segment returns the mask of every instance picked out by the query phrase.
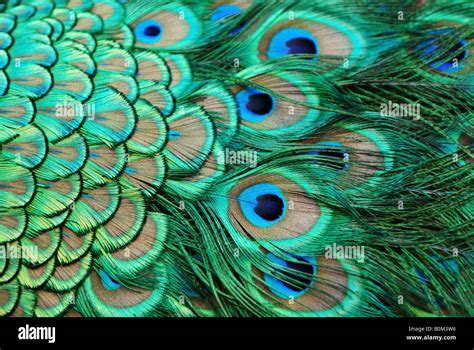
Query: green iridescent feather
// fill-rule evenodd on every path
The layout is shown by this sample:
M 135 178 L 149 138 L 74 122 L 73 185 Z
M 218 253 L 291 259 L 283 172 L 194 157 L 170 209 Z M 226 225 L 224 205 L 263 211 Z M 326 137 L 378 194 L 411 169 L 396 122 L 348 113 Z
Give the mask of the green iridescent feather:
M 52 317 L 57 316 L 179 316 L 183 317 L 246 316 L 472 316 L 473 215 L 473 70 L 474 6 L 468 1 L 346 1 L 180 0 L 83 0 L 9 0 L 0 9 L 0 316 Z

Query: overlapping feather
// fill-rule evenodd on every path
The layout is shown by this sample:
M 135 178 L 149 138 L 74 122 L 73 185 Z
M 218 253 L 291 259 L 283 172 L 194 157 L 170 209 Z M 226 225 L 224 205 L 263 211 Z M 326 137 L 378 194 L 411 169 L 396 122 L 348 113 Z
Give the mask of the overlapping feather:
M 0 11 L 0 316 L 355 316 L 472 315 L 472 251 L 473 197 L 472 192 L 473 5 L 466 1 L 432 3 L 416 1 L 368 1 L 342 2 L 233 0 L 185 1 L 52 0 L 10 1 Z M 382 106 L 395 103 L 418 107 L 413 115 L 382 113 Z

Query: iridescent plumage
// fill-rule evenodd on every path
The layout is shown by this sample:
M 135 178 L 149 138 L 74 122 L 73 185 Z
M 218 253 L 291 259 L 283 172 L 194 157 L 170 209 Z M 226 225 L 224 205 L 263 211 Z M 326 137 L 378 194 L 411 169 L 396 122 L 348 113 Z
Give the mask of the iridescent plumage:
M 331 1 L 189 0 L 177 1 L 159 0 L 9 0 L 0 10 L 0 316 L 355 316 L 472 315 L 472 250 L 473 196 L 472 185 L 473 5 L 466 1 L 426 2 Z

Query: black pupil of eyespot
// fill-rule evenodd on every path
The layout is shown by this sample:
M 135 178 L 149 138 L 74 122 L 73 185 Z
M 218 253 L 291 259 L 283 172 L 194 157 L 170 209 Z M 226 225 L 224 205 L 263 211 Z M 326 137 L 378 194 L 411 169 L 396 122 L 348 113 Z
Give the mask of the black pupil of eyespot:
M 441 62 L 444 63 L 451 63 L 455 58 L 459 63 L 467 57 L 467 51 L 463 42 L 458 42 L 452 46 L 448 51 L 444 51 L 443 47 L 438 45 L 435 49 L 435 54 L 431 53 L 428 55 L 433 55 L 435 58 L 431 60 L 430 64 L 437 64 Z M 437 57 L 436 53 L 442 53 Z M 457 54 L 453 57 L 452 55 L 453 53 Z
M 289 49 L 289 54 L 316 54 L 317 52 L 316 46 L 314 42 L 311 40 L 307 38 L 303 38 L 299 37 L 301 38 L 296 38 L 286 41 L 286 45 Z
M 296 292 L 300 292 L 304 290 L 309 287 L 312 281 L 312 277 L 314 274 L 314 266 L 308 264 L 305 260 L 296 258 L 304 263 L 286 261 L 287 267 L 285 270 L 278 270 L 284 277 L 279 278 L 284 285 L 288 288 Z
M 244 28 L 247 23 L 247 21 L 245 21 L 241 23 L 236 26 L 232 29 L 231 28 L 230 34 L 236 34 L 238 33 Z
M 148 36 L 158 36 L 161 32 L 161 31 L 160 27 L 155 25 L 150 25 L 152 26 L 148 26 L 145 30 L 145 34 Z
M 456 53 L 457 51 L 457 55 L 453 58 L 455 58 L 459 61 L 463 60 L 467 55 L 466 50 L 462 42 L 459 42 L 453 46 L 450 50 L 451 53 Z M 461 50 L 462 49 L 464 50 Z
M 272 98 L 268 94 L 262 93 L 258 93 L 249 96 L 249 100 L 246 106 L 250 111 L 254 113 L 259 115 L 263 115 L 267 114 L 272 110 L 273 104 Z
M 345 165 L 344 158 L 344 154 L 342 151 L 333 149 L 325 149 L 317 152 L 319 156 L 325 157 L 324 161 L 328 163 L 326 164 L 331 167 L 336 169 L 341 170 L 343 169 Z
M 284 205 L 283 201 L 279 196 L 272 194 L 264 194 L 266 195 L 261 195 L 256 198 L 257 202 L 257 205 L 254 210 L 257 215 L 268 221 L 273 221 L 281 217 L 283 210 Z

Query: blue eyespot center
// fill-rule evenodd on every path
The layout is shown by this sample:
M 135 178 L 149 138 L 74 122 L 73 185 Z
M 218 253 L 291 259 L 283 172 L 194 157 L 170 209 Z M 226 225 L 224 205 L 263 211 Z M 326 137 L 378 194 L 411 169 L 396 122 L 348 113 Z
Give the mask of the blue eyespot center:
M 274 98 L 270 95 L 264 92 L 252 88 L 248 88 L 239 92 L 236 96 L 236 100 L 240 110 L 241 114 L 241 118 L 247 121 L 252 122 L 260 122 L 266 119 L 270 115 L 271 115 L 276 106 L 276 102 Z
M 274 274 L 264 274 L 264 280 L 268 285 L 271 292 L 280 297 L 287 299 L 291 297 L 297 298 L 307 293 L 314 283 L 316 274 L 316 262 L 314 258 L 308 257 L 300 257 L 292 255 L 290 259 L 286 260 L 269 253 L 267 255 L 268 259 L 277 265 L 281 266 L 281 268 L 275 268 Z
M 328 149 L 324 149 L 318 152 L 317 151 L 318 155 L 326 157 L 328 161 L 327 165 L 337 170 L 344 170 L 344 169 L 346 165 L 344 161 L 345 153 L 344 153 L 340 150 Z
M 436 260 L 436 261 L 442 268 L 450 273 L 454 273 L 457 274 L 459 273 L 459 269 L 458 265 L 454 259 L 446 259 L 440 258 L 436 256 L 431 256 L 432 259 Z M 415 272 L 423 284 L 427 285 L 431 282 L 429 280 L 422 271 L 417 268 L 414 268 Z
M 101 278 L 102 285 L 108 290 L 110 291 L 114 291 L 120 288 L 121 286 L 121 284 L 113 279 L 111 276 L 104 271 L 102 270 L 101 269 L 98 273 Z
M 321 157 L 320 163 L 324 164 L 331 168 L 339 171 L 343 171 L 347 169 L 349 165 L 348 161 L 348 154 L 344 150 L 343 145 L 338 142 L 334 141 L 323 141 L 316 144 L 319 148 L 315 151 L 309 153 L 314 154 Z
M 211 17 L 211 21 L 216 22 L 223 19 L 240 14 L 241 10 L 238 6 L 229 4 L 225 4 L 216 8 L 213 13 Z
M 454 259 L 446 259 L 435 256 L 431 256 L 441 267 L 449 273 L 453 274 L 459 274 L 459 267 Z M 418 268 L 414 267 L 414 270 L 421 283 L 425 286 L 428 287 L 432 286 L 432 283 L 428 277 Z M 446 306 L 446 304 L 443 298 L 435 296 L 434 305 L 441 307 Z
M 426 277 L 419 269 L 415 268 L 415 272 L 417 275 L 419 279 L 424 285 L 428 285 L 428 281 Z
M 220 6 L 215 9 L 211 16 L 211 22 L 220 22 L 229 19 L 238 15 L 242 12 L 241 8 L 235 5 L 229 4 L 225 4 Z M 245 20 L 244 22 L 239 24 L 233 28 L 229 32 L 229 36 L 233 36 L 239 33 L 243 30 L 247 23 Z
M 168 137 L 171 139 L 176 139 L 180 137 L 181 135 L 178 131 L 174 130 L 170 130 L 168 133 Z
M 276 33 L 270 42 L 267 54 L 269 58 L 277 58 L 288 55 L 296 54 L 317 55 L 318 53 L 318 43 L 314 36 L 307 30 L 300 28 L 287 28 Z M 316 57 L 309 57 L 308 59 L 314 60 Z
M 164 30 L 162 26 L 156 21 L 151 19 L 147 19 L 138 24 L 135 28 L 135 34 L 138 40 L 150 44 L 155 43 L 161 40 Z
M 279 187 L 270 183 L 261 183 L 250 186 L 241 192 L 238 199 L 241 210 L 244 215 L 249 222 L 258 227 L 269 227 L 277 223 L 282 220 L 286 213 L 287 207 L 285 196 Z
M 468 52 L 466 48 L 467 42 L 464 40 L 462 40 L 454 45 L 450 51 L 450 52 L 455 53 L 453 52 L 458 52 L 456 56 L 454 57 L 459 61 L 463 60 L 468 57 Z M 465 50 L 460 50 L 460 49 L 464 49 Z
M 454 30 L 449 28 L 443 28 L 445 29 L 436 30 L 427 34 L 432 35 L 440 35 L 440 39 L 444 40 L 443 42 L 439 43 L 437 39 L 429 39 L 417 45 L 417 49 L 421 51 L 420 56 L 425 59 L 429 66 L 430 67 L 442 72 L 453 73 L 462 68 L 461 64 L 468 56 L 467 40 L 461 40 L 456 42 L 446 51 L 442 45 L 446 45 L 445 43 L 450 41 L 445 38 L 447 37 L 441 38 L 441 36 L 453 35 Z
M 286 41 L 286 45 L 289 49 L 289 54 L 315 54 L 317 53 L 317 49 L 315 43 L 311 40 L 307 38 L 303 38 L 299 37 L 300 38 L 296 38 Z
M 230 33 L 229 31 L 230 36 L 234 36 L 243 31 L 245 27 L 248 23 L 247 21 L 243 21 L 230 30 Z
M 126 167 L 125 169 L 125 173 L 128 175 L 132 175 L 138 172 L 137 171 L 135 168 L 130 167 Z

